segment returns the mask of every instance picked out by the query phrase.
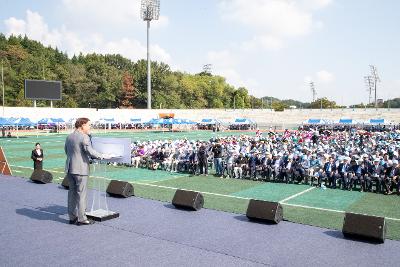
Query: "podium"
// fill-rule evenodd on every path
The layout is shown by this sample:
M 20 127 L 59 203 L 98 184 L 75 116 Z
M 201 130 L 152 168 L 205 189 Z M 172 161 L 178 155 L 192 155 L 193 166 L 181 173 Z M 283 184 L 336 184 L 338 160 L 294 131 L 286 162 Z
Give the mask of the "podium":
M 92 173 L 91 176 L 93 177 L 88 179 L 91 180 L 93 189 L 93 196 L 91 208 L 89 212 L 86 212 L 86 216 L 90 219 L 101 222 L 105 221 L 119 217 L 119 213 L 108 210 L 106 187 L 107 181 L 108 181 L 107 176 L 107 163 L 110 161 L 100 160 L 95 160 L 92 165 Z
M 131 163 L 131 138 L 115 138 L 93 137 L 91 139 L 92 147 L 100 153 L 105 154 L 111 153 L 116 156 L 110 159 L 94 160 L 92 167 L 93 196 L 91 211 L 86 213 L 87 217 L 96 221 L 104 221 L 119 217 L 119 213 L 108 210 L 107 200 L 106 185 L 108 180 L 107 178 L 107 163 Z

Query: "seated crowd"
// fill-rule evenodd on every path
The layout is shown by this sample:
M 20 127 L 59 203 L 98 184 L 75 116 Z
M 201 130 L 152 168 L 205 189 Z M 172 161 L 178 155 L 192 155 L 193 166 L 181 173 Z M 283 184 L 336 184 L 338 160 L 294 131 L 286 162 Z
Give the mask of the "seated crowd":
M 340 188 L 344 190 L 356 190 L 388 194 L 396 191 L 399 195 L 400 185 L 400 168 L 399 164 L 400 144 L 400 134 L 393 132 L 342 131 L 314 130 L 287 131 L 281 133 L 269 132 L 264 135 L 258 130 L 256 136 L 247 135 L 224 137 L 207 141 L 174 140 L 138 142 L 132 144 L 132 166 L 146 168 L 154 170 L 160 169 L 171 172 L 186 172 L 194 175 L 201 174 L 208 175 L 209 168 L 215 169 L 215 176 L 227 178 L 248 179 L 289 183 L 302 183 L 321 187 Z

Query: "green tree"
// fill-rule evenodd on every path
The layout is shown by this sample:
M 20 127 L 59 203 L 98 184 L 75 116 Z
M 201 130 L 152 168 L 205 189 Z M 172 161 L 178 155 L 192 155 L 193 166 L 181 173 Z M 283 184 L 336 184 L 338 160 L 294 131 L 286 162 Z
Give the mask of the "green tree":
M 128 72 L 124 72 L 123 76 L 122 77 L 122 91 L 120 108 L 133 108 L 132 103 L 134 96 L 133 78 L 132 77 Z
M 272 105 L 272 109 L 274 109 L 274 111 L 283 111 L 290 106 L 288 106 L 288 105 L 281 101 L 275 101 L 277 102 L 273 102 Z
M 335 101 L 330 101 L 326 97 L 322 98 L 319 98 L 317 99 L 313 102 L 311 102 L 310 107 L 310 108 L 314 109 L 318 109 L 320 108 L 325 109 L 338 108 Z

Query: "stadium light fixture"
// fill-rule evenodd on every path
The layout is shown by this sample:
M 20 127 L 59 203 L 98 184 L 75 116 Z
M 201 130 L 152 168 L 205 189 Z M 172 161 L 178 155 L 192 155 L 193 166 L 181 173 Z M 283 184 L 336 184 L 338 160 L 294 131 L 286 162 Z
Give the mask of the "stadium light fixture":
M 151 64 L 150 57 L 149 40 L 149 36 L 150 24 L 151 20 L 157 20 L 159 19 L 160 7 L 160 0 L 142 0 L 141 3 L 141 17 L 143 20 L 147 22 L 147 95 L 148 93 L 147 102 L 147 108 L 151 110 Z

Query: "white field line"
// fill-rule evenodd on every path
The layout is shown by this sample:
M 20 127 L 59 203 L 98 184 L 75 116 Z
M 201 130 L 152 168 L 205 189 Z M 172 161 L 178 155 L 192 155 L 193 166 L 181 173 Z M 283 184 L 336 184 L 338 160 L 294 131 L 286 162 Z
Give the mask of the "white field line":
M 313 187 L 309 188 L 293 195 L 284 199 L 278 202 L 283 203 L 289 200 L 301 195 L 310 191 L 316 189 L 316 187 Z
M 53 141 L 46 141 L 40 143 L 42 144 L 48 144 L 57 143 L 66 142 L 63 140 L 57 140 Z M 19 144 L 22 143 L 28 143 L 32 144 L 34 142 L 30 141 L 23 141 L 19 140 L 18 142 L 14 142 L 10 140 L 8 140 L 8 142 L 13 143 Z
M 311 209 L 325 211 L 340 213 L 344 213 L 347 211 L 340 210 L 321 208 L 303 205 L 292 204 L 284 203 L 283 202 L 288 200 L 283 200 L 278 203 L 284 204 L 282 205 L 297 207 Z M 194 191 L 193 190 L 189 189 L 180 188 L 165 186 L 146 183 L 136 182 L 130 182 L 133 184 L 141 185 L 160 188 L 176 190 L 178 189 L 190 191 Z M 239 199 L 250 200 L 251 198 L 240 197 L 231 195 L 227 195 L 223 194 L 207 192 L 201 192 L 199 193 L 205 194 L 224 197 L 233 198 Z M 309 191 L 316 188 L 314 187 L 303 191 L 297 194 L 290 197 L 289 196 L 290 199 L 294 197 Z M 397 218 L 385 217 L 385 219 L 396 221 L 400 221 L 400 219 Z M 93 176 L 91 177 L 104 179 L 108 180 L 112 180 L 112 179 L 105 177 L 97 176 Z M 11 166 L 16 167 L 31 169 L 33 168 L 20 166 L 11 165 Z

